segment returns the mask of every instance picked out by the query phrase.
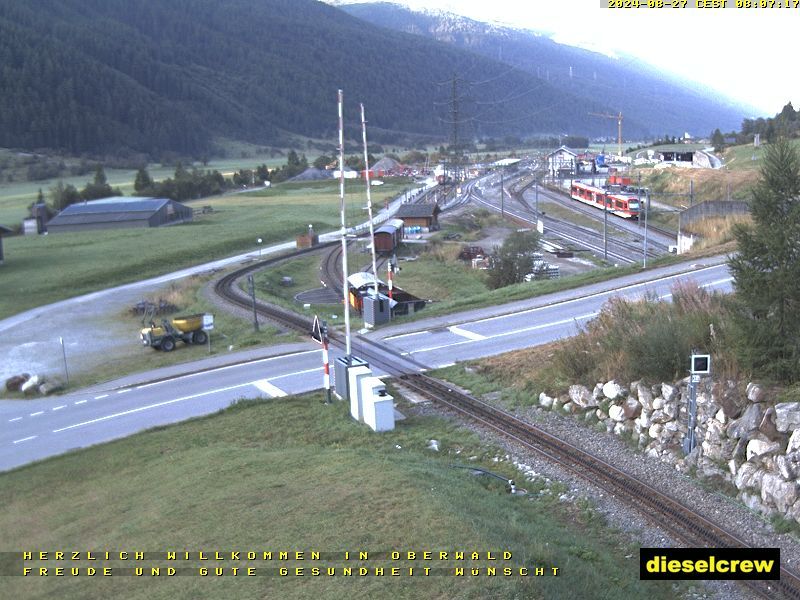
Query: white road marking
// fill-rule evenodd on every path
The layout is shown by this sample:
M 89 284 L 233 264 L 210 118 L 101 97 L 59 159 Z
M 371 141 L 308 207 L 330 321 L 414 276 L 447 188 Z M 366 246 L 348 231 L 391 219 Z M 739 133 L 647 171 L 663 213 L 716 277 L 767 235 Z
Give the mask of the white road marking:
M 30 414 L 31 418 L 32 417 L 40 415 L 44 413 L 44 411 L 37 411 L 39 412 L 31 413 Z
M 264 379 L 253 382 L 252 384 L 260 390 L 271 397 L 283 397 L 287 395 L 284 391 L 278 388 L 265 379 Z
M 487 338 L 486 336 L 473 332 L 463 329 L 457 326 L 452 326 L 447 329 L 453 333 L 462 337 L 472 340 L 479 341 Z
M 9 422 L 13 422 L 17 421 L 22 420 L 23 417 L 17 417 L 9 420 Z
M 149 405 L 143 406 L 133 409 L 113 414 L 83 422 L 67 426 L 59 429 L 53 430 L 53 434 L 68 430 L 100 422 L 150 409 L 168 405 L 187 400 L 244 387 L 250 386 L 252 383 L 244 383 L 219 389 L 211 390 L 197 394 L 182 397 L 175 399 Z
M 426 334 L 430 332 L 427 330 L 418 331 L 409 333 L 401 334 L 390 336 L 383 338 L 385 340 L 396 340 L 401 338 L 414 336 L 417 335 Z
M 67 407 L 65 406 L 67 405 L 63 405 L 56 407 L 52 408 L 52 411 L 56 411 L 60 410 Z
M 510 336 L 540 329 L 545 329 L 551 327 L 588 319 L 599 314 L 599 310 L 594 312 L 554 322 L 546 323 L 526 328 L 517 329 L 510 331 L 496 334 L 485 338 L 487 340 L 492 340 L 497 338 Z M 414 350 L 412 354 L 417 354 L 469 343 L 479 340 L 464 340 L 426 348 Z
M 93 399 L 97 400 L 102 399 L 108 397 L 109 394 L 103 394 L 98 396 L 97 396 Z
M 290 354 L 286 354 L 248 362 L 225 366 L 214 369 L 192 373 L 164 380 L 136 386 L 136 389 L 141 389 L 172 382 L 180 380 L 223 371 L 236 368 L 246 367 L 251 365 L 263 363 L 286 358 L 292 358 L 308 354 L 317 353 L 321 353 L 323 350 L 309 350 Z
M 132 388 L 126 388 L 128 389 L 119 390 L 115 393 L 120 394 L 127 393 L 132 391 Z
M 75 405 L 79 405 L 82 404 L 87 403 L 87 400 L 82 400 L 74 402 Z
M 35 436 L 30 436 L 22 439 L 16 440 L 11 443 L 16 444 L 31 440 L 36 438 L 37 436 L 33 435 Z

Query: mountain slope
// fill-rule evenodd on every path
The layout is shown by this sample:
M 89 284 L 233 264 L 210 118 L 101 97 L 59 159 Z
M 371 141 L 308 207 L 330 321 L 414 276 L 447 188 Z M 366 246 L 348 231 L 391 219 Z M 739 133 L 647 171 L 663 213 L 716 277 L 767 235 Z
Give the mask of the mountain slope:
M 445 13 L 419 13 L 391 3 L 366 3 L 339 6 L 342 10 L 374 24 L 431 38 L 505 62 L 546 81 L 560 91 L 610 107 L 612 113 L 622 112 L 624 117 L 624 133 L 636 134 L 644 129 L 654 135 L 669 133 L 673 135 L 689 131 L 696 135 L 708 135 L 717 127 L 726 130 L 737 130 L 745 114 L 752 114 L 752 109 L 727 100 L 697 86 L 689 85 L 632 59 L 614 59 L 604 55 L 557 43 L 531 32 L 496 26 Z M 616 125 L 609 120 L 604 129 L 616 137 Z M 599 41 L 606 35 L 624 35 L 624 32 L 599 32 Z M 703 60 L 702 56 L 691 56 L 695 60 Z
M 192 154 L 207 152 L 215 135 L 269 144 L 288 133 L 335 138 L 337 87 L 346 90 L 346 121 L 356 127 L 358 101 L 365 102 L 373 140 L 399 132 L 449 137 L 453 115 L 451 78 L 456 74 L 487 78 L 508 68 L 498 61 L 439 42 L 370 25 L 335 8 L 312 0 L 171 0 L 165 3 L 139 0 L 0 0 L 0 147 L 56 148 L 74 152 L 143 152 L 155 155 L 166 150 Z M 514 70 L 469 91 L 456 85 L 461 136 L 601 131 L 604 125 L 585 115 L 590 110 L 609 110 L 600 102 L 578 98 L 520 70 Z

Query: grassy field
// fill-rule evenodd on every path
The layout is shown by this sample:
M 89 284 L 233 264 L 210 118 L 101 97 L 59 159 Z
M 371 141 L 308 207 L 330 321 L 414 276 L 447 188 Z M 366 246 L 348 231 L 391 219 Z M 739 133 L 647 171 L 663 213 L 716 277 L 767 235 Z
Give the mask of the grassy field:
M 565 487 L 540 480 L 523 484 L 533 493 L 527 497 L 506 494 L 502 482 L 453 465 L 480 464 L 505 477 L 522 479 L 506 461 L 492 461 L 501 451 L 482 445 L 475 435 L 439 418 L 410 416 L 392 432 L 377 435 L 351 421 L 344 402 L 325 407 L 319 395 L 244 404 L 214 416 L 145 432 L 116 442 L 62 456 L 0 475 L 0 552 L 41 551 L 145 551 L 149 560 L 106 563 L 113 568 L 171 566 L 162 558 L 152 561 L 149 554 L 170 551 L 321 551 L 321 567 L 343 568 L 343 551 L 372 553 L 368 561 L 349 561 L 350 566 L 417 568 L 416 576 L 365 576 L 278 577 L 265 574 L 268 568 L 304 566 L 307 576 L 314 560 L 228 564 L 223 566 L 255 566 L 260 577 L 4 577 L 4 597 L 84 599 L 116 597 L 158 599 L 221 597 L 252 598 L 595 598 L 599 599 L 672 598 L 675 593 L 670 583 L 638 581 L 638 551 L 627 539 L 603 526 L 603 520 L 587 502 L 565 503 L 558 500 Z M 454 562 L 393 561 L 377 554 L 393 551 L 512 551 L 510 566 L 545 567 L 549 575 L 538 577 L 418 576 L 423 566 L 453 571 Z M 224 565 L 192 560 L 175 566 L 194 569 Z M 440 453 L 427 449 L 429 439 L 439 440 Z M 486 559 L 464 564 L 486 568 Z M 6 562 L 7 568 L 22 569 L 19 561 Z M 559 576 L 551 576 L 551 567 L 559 567 Z
M 21 168 L 11 183 L 6 179 L 0 179 L 0 224 L 8 226 L 20 223 L 27 215 L 27 208 L 31 203 L 35 202 L 40 188 L 48 201 L 49 190 L 60 181 L 80 189 L 93 180 L 94 170 L 84 175 L 70 176 L 33 181 L 23 181 L 25 168 Z M 252 169 L 265 163 L 269 168 L 277 168 L 287 163 L 285 154 L 261 153 L 261 149 L 249 145 L 233 144 L 228 150 L 228 154 L 234 158 L 218 158 L 210 161 L 205 165 L 199 162 L 184 166 L 206 170 L 218 170 L 227 178 L 240 169 Z M 119 189 L 125 195 L 133 195 L 136 169 L 128 169 L 104 168 L 109 185 Z M 175 166 L 168 166 L 157 164 L 150 164 L 146 167 L 152 179 L 158 181 L 175 176 Z M 308 161 L 313 161 L 319 152 L 306 153 Z M 0 160 L 10 155 L 9 151 L 0 149 Z M 67 164 L 77 162 L 67 160 Z
M 178 269 L 255 249 L 257 238 L 262 238 L 264 246 L 286 241 L 303 232 L 311 223 L 319 233 L 337 228 L 339 221 L 339 197 L 335 182 L 301 184 L 285 184 L 269 190 L 200 200 L 197 205 L 213 206 L 214 212 L 200 216 L 192 223 L 173 227 L 139 229 L 105 230 L 83 233 L 66 233 L 43 236 L 17 236 L 4 239 L 5 263 L 2 268 L 4 284 L 0 290 L 0 319 L 36 306 L 89 292 L 170 272 Z M 348 222 L 363 221 L 363 186 L 351 185 L 346 196 Z M 384 197 L 401 192 L 410 185 L 405 181 L 383 186 L 373 201 L 382 202 Z

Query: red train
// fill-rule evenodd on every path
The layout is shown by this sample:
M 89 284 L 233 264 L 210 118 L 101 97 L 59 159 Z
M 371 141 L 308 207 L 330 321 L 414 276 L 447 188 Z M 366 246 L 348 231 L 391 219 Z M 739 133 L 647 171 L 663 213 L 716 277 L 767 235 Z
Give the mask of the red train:
M 639 213 L 639 199 L 635 196 L 631 196 L 622 192 L 613 192 L 578 181 L 572 183 L 571 194 L 572 199 L 603 209 L 604 205 L 608 211 L 623 218 L 629 218 L 638 219 Z

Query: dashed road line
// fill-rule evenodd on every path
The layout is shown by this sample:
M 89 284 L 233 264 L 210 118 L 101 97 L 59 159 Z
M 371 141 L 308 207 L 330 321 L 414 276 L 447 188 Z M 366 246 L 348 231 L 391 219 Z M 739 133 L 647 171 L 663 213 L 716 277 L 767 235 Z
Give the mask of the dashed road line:
M 36 438 L 37 436 L 33 435 L 35 436 L 30 436 L 22 439 L 16 440 L 11 443 L 16 444 L 31 440 Z
M 30 413 L 31 418 L 32 417 L 44 414 L 44 411 L 37 411 L 39 412 Z
M 93 399 L 97 400 L 102 399 L 108 397 L 109 394 L 103 394 L 98 396 L 97 396 Z
M 87 403 L 87 400 L 81 400 L 79 401 L 75 401 L 74 404 L 77 405 L 83 404 Z
M 284 391 L 270 383 L 267 379 L 264 379 L 253 382 L 253 385 L 263 392 L 271 397 L 283 397 L 287 395 Z
M 52 408 L 52 411 L 57 411 L 66 408 L 66 405 L 62 405 L 60 406 L 59 406 Z
M 478 341 L 486 339 L 486 336 L 473 332 L 466 330 L 456 326 L 452 326 L 448 328 L 450 332 L 465 338 L 472 340 Z
M 10 419 L 9 420 L 8 422 L 13 422 L 17 421 L 22 420 L 23 417 L 18 417 Z
M 251 385 L 251 383 L 246 383 L 226 387 L 190 395 L 174 399 L 140 407 L 105 416 L 60 428 L 51 432 L 56 433 L 110 420 L 115 418 L 137 413 L 143 411 L 184 401 L 244 387 Z
M 119 390 L 115 393 L 120 394 L 127 393 L 132 391 L 132 388 L 128 388 L 128 389 Z

